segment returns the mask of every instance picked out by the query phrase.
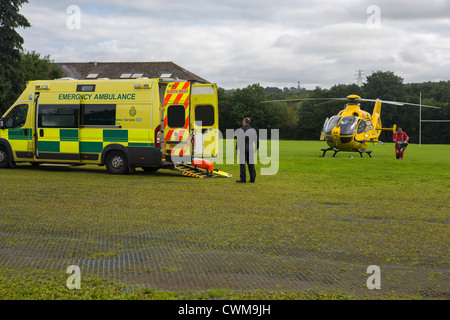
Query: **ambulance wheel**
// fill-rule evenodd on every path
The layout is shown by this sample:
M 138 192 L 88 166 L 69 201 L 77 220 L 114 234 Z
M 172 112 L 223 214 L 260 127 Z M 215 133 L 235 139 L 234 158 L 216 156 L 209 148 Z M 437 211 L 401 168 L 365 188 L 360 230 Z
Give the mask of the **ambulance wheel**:
M 5 147 L 1 146 L 0 147 L 0 168 L 6 168 L 10 166 L 9 163 L 9 158 L 8 153 Z
M 123 152 L 119 151 L 112 151 L 107 155 L 106 162 L 106 166 L 108 171 L 112 174 L 124 174 L 128 172 L 129 170 L 128 164 L 128 160 L 126 156 Z

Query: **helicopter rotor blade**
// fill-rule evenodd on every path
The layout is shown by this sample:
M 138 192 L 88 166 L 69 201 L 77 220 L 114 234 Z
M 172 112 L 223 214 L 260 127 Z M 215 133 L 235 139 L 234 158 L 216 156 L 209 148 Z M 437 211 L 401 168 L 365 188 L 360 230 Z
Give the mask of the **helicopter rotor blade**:
M 315 106 L 320 106 L 324 105 L 338 101 L 343 101 L 340 99 L 332 99 L 334 100 L 330 100 L 316 104 L 313 105 Z
M 400 102 L 390 101 L 378 99 L 364 99 L 360 98 L 362 99 L 357 99 L 354 101 L 365 102 L 379 102 L 387 104 L 397 105 L 400 106 L 402 106 L 406 103 Z
M 389 101 L 385 100 L 377 99 L 358 99 L 359 101 L 376 102 L 381 102 L 381 103 L 394 105 L 401 106 L 409 105 L 416 106 L 420 106 L 430 108 L 440 109 L 440 107 L 427 105 L 410 103 L 406 102 Z
M 336 101 L 340 100 L 342 101 L 349 100 L 346 98 L 301 98 L 299 99 L 291 99 L 273 100 L 261 101 L 261 103 L 265 103 L 282 102 L 294 102 L 318 100 L 332 100 Z
M 428 105 L 418 104 L 403 102 L 402 106 L 403 105 L 408 105 L 415 106 L 419 106 L 428 108 L 441 109 L 441 107 L 433 106 Z
M 402 106 L 408 105 L 425 107 L 427 108 L 442 109 L 439 107 L 427 105 L 404 102 L 390 101 L 378 99 L 374 99 L 352 98 L 303 98 L 301 99 L 291 99 L 277 100 L 261 101 L 261 103 L 285 102 L 296 102 L 312 100 L 326 100 L 328 101 L 321 103 L 315 105 L 317 106 L 322 105 L 328 103 L 328 102 L 339 101 L 348 101 L 349 103 L 370 102 L 380 102 L 385 104 L 389 104 L 393 105 Z

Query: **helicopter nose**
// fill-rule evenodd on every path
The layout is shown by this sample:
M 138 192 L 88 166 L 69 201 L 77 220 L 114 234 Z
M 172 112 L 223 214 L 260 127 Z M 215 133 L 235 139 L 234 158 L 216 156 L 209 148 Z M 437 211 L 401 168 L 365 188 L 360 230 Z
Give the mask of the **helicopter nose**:
M 332 134 L 333 138 L 338 138 L 339 134 L 339 130 L 340 131 L 338 127 L 336 127 L 332 130 Z
M 336 147 L 340 141 L 339 137 L 340 133 L 340 131 L 339 126 L 338 128 L 337 126 L 333 128 L 332 133 L 332 134 L 333 143 Z

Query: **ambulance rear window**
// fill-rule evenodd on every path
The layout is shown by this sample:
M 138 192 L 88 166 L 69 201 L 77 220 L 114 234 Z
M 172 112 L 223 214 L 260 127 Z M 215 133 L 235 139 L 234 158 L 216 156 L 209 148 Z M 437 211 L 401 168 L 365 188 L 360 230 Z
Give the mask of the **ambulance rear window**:
M 174 128 L 184 128 L 185 126 L 186 121 L 185 116 L 185 107 L 182 105 L 172 105 L 168 107 L 167 112 L 167 122 L 169 127 Z
M 211 105 L 197 105 L 195 109 L 195 122 L 200 121 L 202 122 L 202 126 L 205 127 L 214 125 L 215 121 L 214 116 L 214 107 Z

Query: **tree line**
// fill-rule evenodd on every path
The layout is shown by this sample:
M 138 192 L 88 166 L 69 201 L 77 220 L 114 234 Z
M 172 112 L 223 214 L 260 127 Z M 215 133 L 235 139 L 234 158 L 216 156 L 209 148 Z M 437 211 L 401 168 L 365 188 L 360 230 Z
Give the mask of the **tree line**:
M 412 143 L 419 143 L 419 126 L 421 126 L 421 142 L 431 144 L 450 144 L 450 122 L 436 122 L 434 121 L 450 120 L 450 81 L 415 83 L 404 84 L 402 78 L 390 71 L 377 71 L 366 77 L 365 83 L 361 86 L 354 84 L 339 84 L 327 89 L 317 87 L 313 90 L 286 88 L 263 87 L 258 84 L 252 84 L 243 89 L 227 90 L 219 88 L 219 118 L 221 130 L 239 127 L 243 117 L 251 117 L 254 128 L 279 129 L 280 139 L 293 140 L 318 140 L 324 123 L 327 118 L 335 115 L 346 106 L 344 101 L 337 101 L 326 103 L 318 101 L 286 102 L 264 103 L 262 101 L 310 98 L 344 98 L 351 94 L 356 94 L 363 98 L 414 103 L 417 104 L 437 106 L 441 109 L 434 109 L 422 107 L 421 112 L 419 106 L 398 106 L 383 104 L 381 111 L 381 121 L 384 128 L 391 127 L 395 124 L 401 127 L 409 136 Z M 392 132 L 384 130 L 380 136 L 381 141 L 388 142 L 392 141 Z M 360 108 L 372 114 L 374 102 L 362 102 Z M 433 122 L 420 121 L 420 115 L 422 120 L 433 120 Z
M 354 93 L 364 98 L 407 102 L 419 104 L 419 96 L 422 95 L 422 104 L 438 106 L 442 109 L 432 109 L 422 108 L 421 120 L 450 120 L 450 81 L 416 83 L 404 84 L 402 78 L 390 71 L 376 71 L 367 77 L 362 87 L 355 84 L 338 84 L 328 89 L 317 87 L 313 90 L 290 88 L 263 87 L 258 84 L 253 84 L 241 89 L 226 90 L 219 87 L 219 127 L 221 131 L 239 128 L 244 117 L 251 117 L 254 128 L 265 129 L 279 129 L 280 139 L 303 140 L 318 140 L 326 118 L 336 114 L 345 107 L 343 101 L 318 105 L 314 101 L 263 103 L 263 101 L 288 99 L 345 97 Z M 15 101 L 24 89 L 27 81 L 36 80 L 56 79 L 62 77 L 62 71 L 51 60 L 49 56 L 44 56 L 34 51 L 24 51 L 22 47 L 23 39 L 16 31 L 17 28 L 27 28 L 31 26 L 24 16 L 19 13 L 20 8 L 27 0 L 0 1 L 0 114 L 4 113 Z M 394 106 L 385 104 L 382 108 L 381 117 L 383 127 L 401 126 L 410 137 L 410 141 L 416 144 L 419 140 L 419 127 L 422 127 L 422 143 L 450 144 L 450 122 L 419 122 L 419 107 L 409 106 Z M 385 131 L 380 136 L 381 141 L 392 141 L 392 133 Z M 371 113 L 373 109 L 373 103 L 366 102 L 361 104 L 361 108 Z

